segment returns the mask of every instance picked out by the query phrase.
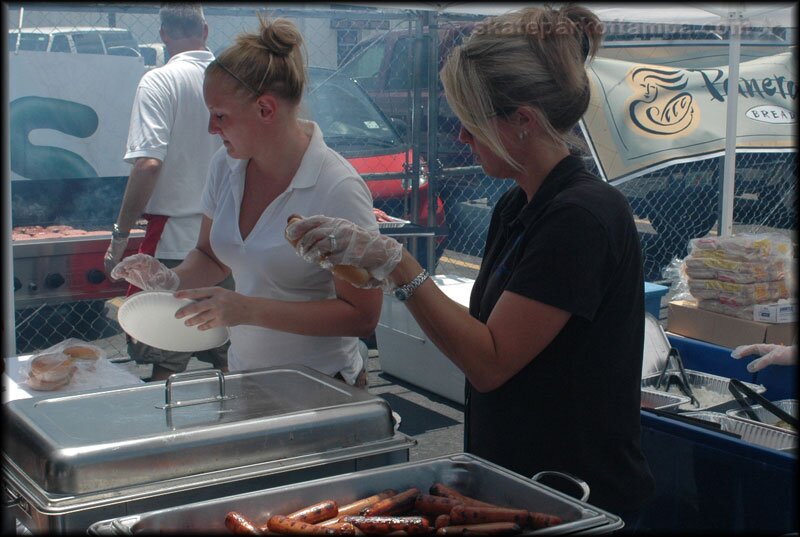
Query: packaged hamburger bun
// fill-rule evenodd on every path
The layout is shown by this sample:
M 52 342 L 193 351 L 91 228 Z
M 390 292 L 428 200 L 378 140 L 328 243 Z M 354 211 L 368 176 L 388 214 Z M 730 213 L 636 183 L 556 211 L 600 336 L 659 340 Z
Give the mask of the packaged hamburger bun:
M 25 382 L 30 388 L 40 391 L 52 391 L 69 385 L 76 373 L 84 372 L 88 375 L 92 375 L 98 360 L 105 357 L 105 352 L 99 347 L 75 338 L 71 338 L 35 354 L 27 364 L 27 378 Z

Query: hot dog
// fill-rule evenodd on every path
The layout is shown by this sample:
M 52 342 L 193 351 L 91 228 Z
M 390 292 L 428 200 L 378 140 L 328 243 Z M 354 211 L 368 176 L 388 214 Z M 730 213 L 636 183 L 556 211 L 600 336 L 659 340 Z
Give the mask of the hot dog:
M 228 530 L 235 534 L 254 535 L 261 535 L 262 533 L 249 519 L 239 512 L 233 511 L 227 514 L 225 518 L 225 525 Z
M 450 519 L 449 515 L 445 514 L 441 515 L 439 515 L 435 520 L 435 529 L 438 529 L 442 527 L 445 527 L 450 525 Z
M 314 524 L 331 519 L 337 516 L 339 512 L 337 503 L 332 500 L 326 500 L 307 507 L 289 514 L 287 517 L 293 520 L 298 520 L 310 524 Z
M 543 528 L 557 525 L 562 523 L 562 519 L 558 516 L 536 512 L 529 512 L 527 524 L 529 527 L 536 528 Z
M 386 534 L 396 531 L 401 531 L 411 534 L 427 534 L 430 530 L 429 522 L 424 517 L 418 516 L 397 517 L 387 516 L 344 516 L 342 521 L 351 524 L 360 530 L 368 534 Z
M 335 265 L 331 268 L 331 272 L 338 277 L 356 286 L 362 286 L 367 284 L 372 278 L 369 272 L 363 268 L 350 265 Z M 287 220 L 287 226 L 295 221 L 303 219 L 300 215 L 292 214 Z M 292 246 L 296 246 L 297 241 L 292 241 L 287 238 L 292 245 Z
M 509 522 L 499 522 L 493 523 L 465 525 L 449 526 L 443 527 L 436 530 L 436 535 L 509 535 L 516 534 L 521 532 L 521 527 L 515 523 Z
M 396 495 L 396 490 L 388 489 L 377 494 L 354 501 L 339 508 L 338 513 L 338 518 L 333 518 L 324 522 L 320 522 L 319 525 L 330 525 L 335 523 L 344 516 L 351 515 L 357 515 L 363 510 L 373 505 L 379 501 Z
M 276 515 L 270 518 L 267 523 L 268 530 L 278 533 L 287 534 L 310 535 L 355 535 L 355 528 L 352 524 L 346 523 L 335 524 L 327 526 L 323 526 L 311 524 L 297 520 L 290 519 L 288 516 Z
M 454 499 L 443 496 L 437 496 L 425 494 L 420 494 L 415 501 L 415 509 L 423 514 L 435 516 L 445 514 L 449 514 L 453 507 L 459 505 L 463 506 L 464 504 Z
M 528 524 L 529 512 L 523 509 L 515 509 L 496 507 L 492 508 L 486 507 L 464 506 L 463 504 L 453 508 L 450 513 L 450 521 L 452 525 L 474 524 L 478 524 L 494 522 L 513 522 L 523 527 Z
M 480 507 L 500 507 L 498 506 L 483 502 L 469 497 L 462 494 L 456 490 L 442 483 L 434 483 L 430 488 L 430 493 L 431 495 L 448 497 L 466 505 Z
M 410 511 L 413 507 L 420 491 L 416 488 L 410 488 L 410 489 L 391 497 L 382 500 L 363 510 L 360 514 L 364 516 L 384 516 L 401 514 Z

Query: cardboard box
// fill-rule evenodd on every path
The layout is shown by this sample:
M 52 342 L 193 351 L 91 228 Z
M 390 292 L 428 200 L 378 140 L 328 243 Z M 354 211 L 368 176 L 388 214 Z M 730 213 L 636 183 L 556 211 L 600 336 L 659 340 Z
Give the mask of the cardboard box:
M 760 304 L 754 304 L 754 320 L 767 323 L 793 323 L 797 321 L 797 306 L 796 302 L 778 302 L 780 303 Z
M 795 340 L 797 330 L 795 323 L 771 324 L 746 320 L 697 308 L 694 302 L 684 301 L 673 301 L 668 304 L 668 317 L 667 330 L 673 333 L 725 347 L 732 348 L 742 345 L 758 343 L 769 343 L 789 345 Z

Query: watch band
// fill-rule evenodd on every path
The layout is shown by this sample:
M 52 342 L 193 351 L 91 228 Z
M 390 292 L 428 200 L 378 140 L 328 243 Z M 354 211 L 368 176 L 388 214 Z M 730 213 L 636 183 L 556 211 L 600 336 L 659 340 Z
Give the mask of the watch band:
M 112 237 L 115 239 L 125 239 L 129 238 L 130 231 L 126 232 L 122 232 L 118 224 L 114 223 L 112 227 Z
M 408 283 L 395 289 L 394 294 L 397 299 L 401 301 L 405 301 L 413 295 L 417 288 L 419 288 L 430 275 L 427 270 L 424 270 Z

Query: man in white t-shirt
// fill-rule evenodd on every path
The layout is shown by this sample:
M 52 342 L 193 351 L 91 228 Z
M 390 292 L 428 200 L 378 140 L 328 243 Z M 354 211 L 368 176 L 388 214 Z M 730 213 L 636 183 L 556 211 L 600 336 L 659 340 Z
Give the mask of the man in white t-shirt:
M 105 269 L 108 274 L 123 257 L 130 230 L 138 219 L 144 217 L 148 222 L 145 237 L 139 252 L 154 256 L 168 266 L 177 266 L 196 245 L 203 213 L 201 199 L 211 158 L 222 143 L 219 137 L 208 133 L 209 114 L 203 96 L 203 83 L 206 66 L 215 58 L 206 45 L 208 29 L 200 4 L 163 4 L 159 13 L 161 24 L 160 35 L 167 48 L 169 60 L 164 66 L 148 71 L 139 82 L 132 109 L 125 160 L 133 165 L 117 220 L 113 228 L 111 242 L 105 256 Z M 163 380 L 173 373 L 185 370 L 193 353 L 177 353 L 153 348 L 129 338 L 128 353 L 136 362 L 154 365 L 151 380 Z M 210 363 L 217 369 L 227 370 L 227 344 L 222 347 L 194 354 L 199 359 Z M 220 286 L 234 289 L 230 278 Z M 128 295 L 140 290 L 131 285 Z

